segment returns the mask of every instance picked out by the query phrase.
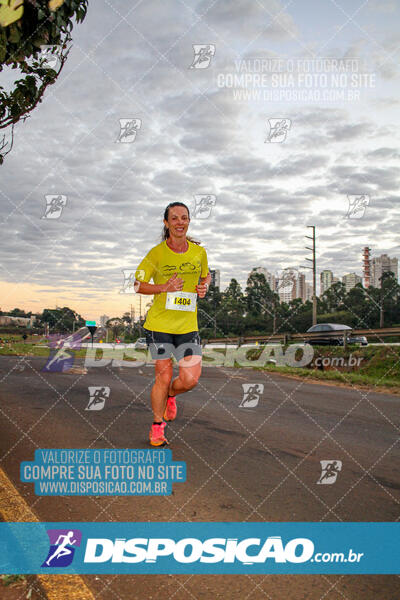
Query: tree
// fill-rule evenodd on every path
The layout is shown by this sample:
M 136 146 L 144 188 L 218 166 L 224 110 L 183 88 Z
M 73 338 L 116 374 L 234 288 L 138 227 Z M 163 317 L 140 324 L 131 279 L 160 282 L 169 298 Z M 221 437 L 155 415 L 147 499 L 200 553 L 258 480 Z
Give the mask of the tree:
M 241 317 L 244 315 L 246 308 L 246 301 L 240 285 L 236 279 L 232 278 L 228 286 L 222 295 L 222 300 L 221 307 L 228 315 L 236 317 Z
M 259 273 L 254 268 L 247 279 L 246 294 L 246 307 L 247 311 L 245 321 L 245 325 L 246 331 L 251 335 L 256 335 L 274 331 L 277 323 L 277 316 L 280 310 L 279 295 L 272 291 L 263 273 Z
M 75 324 L 75 329 L 85 326 L 85 320 L 74 310 L 67 307 L 62 308 L 50 309 L 44 309 L 39 318 L 41 324 L 47 323 L 51 332 L 58 332 L 63 333 L 72 332 Z
M 240 285 L 237 280 L 233 278 L 227 288 L 222 294 L 220 312 L 223 316 L 223 328 L 228 334 L 230 333 L 240 335 L 243 333 L 244 325 L 244 318 L 246 311 L 246 300 Z
M 325 291 L 321 298 L 322 302 L 325 303 L 325 310 L 328 312 L 332 312 L 343 309 L 343 305 L 346 293 L 345 285 L 341 282 L 335 282 Z
M 23 310 L 18 308 L 14 308 L 8 313 L 10 316 L 21 317 L 27 317 L 31 316 L 32 313 L 27 313 Z
M 65 63 L 70 49 L 68 46 L 72 39 L 71 34 L 74 16 L 79 24 L 86 16 L 88 0 L 0 0 L 0 72 L 5 66 L 20 70 L 23 78 L 15 80 L 13 89 L 9 92 L 0 86 L 0 129 L 10 131 L 9 140 L 5 134 L 0 134 L 0 165 L 12 148 L 14 136 L 14 126 L 18 121 L 26 119 L 42 99 L 47 87 L 56 81 Z
M 119 317 L 116 317 L 109 319 L 106 324 L 106 327 L 110 328 L 112 330 L 114 338 L 115 340 L 121 334 L 124 329 L 124 325 L 123 320 Z
M 217 335 L 217 330 L 222 333 L 218 318 L 219 311 L 220 311 L 222 295 L 218 288 L 211 284 L 210 285 L 207 293 L 204 298 L 198 298 L 198 311 L 199 329 L 202 330 L 202 335 L 206 337 L 210 337 L 210 333 L 215 336 Z
M 277 294 L 272 291 L 263 273 L 257 273 L 254 268 L 247 279 L 246 296 L 247 310 L 254 316 L 261 316 L 266 312 L 272 316 L 275 304 L 278 298 Z
M 351 312 L 352 318 L 352 325 L 357 328 L 363 328 L 368 326 L 367 319 L 369 308 L 364 289 L 361 283 L 357 283 L 355 287 L 351 288 L 344 298 L 343 303 L 347 311 Z
M 132 321 L 131 318 L 131 316 L 129 312 L 125 312 L 122 317 L 122 319 L 123 323 L 127 326 L 130 326 Z
M 400 320 L 400 287 L 393 272 L 389 271 L 383 273 L 380 279 L 381 285 L 381 295 L 382 317 L 384 320 L 383 326 L 390 326 Z

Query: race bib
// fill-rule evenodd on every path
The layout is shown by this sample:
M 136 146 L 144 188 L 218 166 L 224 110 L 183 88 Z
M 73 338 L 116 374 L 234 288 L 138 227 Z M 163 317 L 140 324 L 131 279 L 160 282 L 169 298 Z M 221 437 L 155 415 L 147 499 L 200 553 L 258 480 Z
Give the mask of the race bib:
M 196 308 L 197 294 L 186 292 L 178 291 L 176 292 L 168 292 L 166 298 L 166 303 L 165 308 L 171 310 L 187 311 L 194 312 Z

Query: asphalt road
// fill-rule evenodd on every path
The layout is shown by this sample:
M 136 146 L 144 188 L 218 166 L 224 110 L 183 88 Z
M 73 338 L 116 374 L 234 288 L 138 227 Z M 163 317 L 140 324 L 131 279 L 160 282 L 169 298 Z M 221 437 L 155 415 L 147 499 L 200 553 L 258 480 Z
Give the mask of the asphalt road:
M 314 383 L 251 370 L 205 367 L 199 384 L 194 390 L 178 400 L 178 419 L 167 428 L 174 460 L 185 460 L 187 465 L 187 483 L 174 484 L 174 494 L 169 497 L 122 497 L 102 498 L 34 496 L 33 485 L 19 483 L 19 463 L 24 460 L 32 460 L 35 448 L 147 448 L 151 416 L 149 396 L 153 378 L 153 367 L 133 368 L 77 368 L 68 373 L 41 373 L 45 360 L 40 358 L 25 359 L 1 356 L 0 361 L 0 445 L 1 465 L 41 521 L 394 521 L 399 519 L 400 482 L 399 451 L 400 397 Z M 219 598 L 259 600 L 399 600 L 400 580 L 397 576 L 292 576 L 273 575 L 263 576 L 107 576 L 83 576 L 97 599 L 129 600 L 160 597 L 177 600 Z M 333 485 L 318 485 L 321 460 L 342 460 L 342 469 Z M 88 386 L 109 386 L 111 391 L 103 410 L 85 411 L 89 398 Z M 251 408 L 243 407 L 243 383 L 265 385 L 257 405 Z

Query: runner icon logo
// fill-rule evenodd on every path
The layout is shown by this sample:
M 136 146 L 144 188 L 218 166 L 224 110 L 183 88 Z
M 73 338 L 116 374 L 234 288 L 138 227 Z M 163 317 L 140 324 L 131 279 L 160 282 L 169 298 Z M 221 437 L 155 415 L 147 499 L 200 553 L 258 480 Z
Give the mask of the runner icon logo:
M 62 45 L 40 45 L 41 53 L 39 58 L 43 61 L 41 66 L 44 68 L 52 69 L 57 71 L 61 65 L 60 57 L 62 53 Z
M 106 399 L 108 399 L 110 394 L 110 387 L 101 387 L 89 386 L 88 388 L 90 397 L 88 404 L 84 410 L 102 410 L 104 407 Z
M 336 482 L 337 477 L 338 473 L 342 470 L 342 462 L 338 460 L 320 460 L 321 468 L 321 474 L 317 484 L 332 484 Z
M 278 272 L 275 279 L 277 287 L 278 293 L 292 293 L 296 285 L 296 283 L 299 277 L 299 273 L 297 269 L 292 267 L 288 267 Z
M 82 534 L 80 530 L 56 529 L 51 529 L 46 531 L 50 542 L 50 546 L 48 554 L 44 562 L 41 566 L 46 567 L 58 568 L 59 567 L 66 567 L 70 565 L 74 557 L 75 547 L 79 547 L 81 543 Z
M 215 44 L 194 44 L 193 46 L 194 56 L 193 61 L 189 68 L 192 69 L 205 69 L 209 67 L 212 58 L 215 54 Z
M 141 119 L 133 118 L 128 119 L 124 118 L 119 120 L 120 126 L 120 130 L 117 141 L 119 143 L 130 143 L 134 142 L 136 138 L 137 132 L 141 127 L 142 122 Z
M 119 293 L 122 294 L 133 294 L 137 293 L 138 288 L 140 284 L 135 284 L 135 277 L 136 269 L 122 269 L 124 275 L 124 279 L 123 286 Z M 145 270 L 139 270 L 137 280 L 143 280 L 145 274 Z
M 209 217 L 211 213 L 212 208 L 216 205 L 216 196 L 212 194 L 194 194 L 195 203 L 195 207 L 193 213 L 193 217 L 200 219 L 205 219 Z
M 287 134 L 291 127 L 291 120 L 284 118 L 278 119 L 268 119 L 268 125 L 269 131 L 265 143 L 281 143 L 286 140 Z
M 239 406 L 239 407 L 244 408 L 253 408 L 257 406 L 259 402 L 260 397 L 263 393 L 264 389 L 264 384 L 242 384 L 243 392 L 243 398 Z
M 74 354 L 70 351 L 80 349 L 81 345 L 81 339 L 79 334 L 65 335 L 55 334 L 51 334 L 47 336 L 49 339 L 49 345 L 52 349 L 45 365 L 42 370 L 44 372 L 64 372 L 71 369 L 74 363 Z
M 63 208 L 66 206 L 67 201 L 67 197 L 64 195 L 45 195 L 46 204 L 45 211 L 41 218 L 44 219 L 57 219 L 61 216 Z
M 348 203 L 349 203 L 348 210 L 346 216 L 348 218 L 359 219 L 363 217 L 365 213 L 367 206 L 369 205 L 370 199 L 369 195 L 364 194 L 362 195 L 347 195 Z

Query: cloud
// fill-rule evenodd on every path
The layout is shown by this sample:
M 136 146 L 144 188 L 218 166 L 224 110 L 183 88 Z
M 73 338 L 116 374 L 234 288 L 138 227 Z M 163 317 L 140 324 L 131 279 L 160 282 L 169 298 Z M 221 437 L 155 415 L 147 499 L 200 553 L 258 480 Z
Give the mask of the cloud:
M 261 3 L 252 3 L 245 0 L 239 0 L 232 4 L 228 4 L 221 2 L 213 2 L 207 0 L 199 3 L 196 12 L 202 16 L 202 20 L 212 28 L 217 28 L 222 36 L 238 35 L 248 38 L 249 43 L 252 38 L 261 34 L 268 39 L 280 39 L 297 35 L 298 29 L 291 15 L 285 10 L 283 4 L 274 0 L 265 0 Z
M 183 4 L 141 3 L 133 10 L 120 0 L 112 3 L 98 2 L 83 24 L 73 28 L 74 45 L 60 80 L 50 88 L 31 118 L 16 127 L 15 146 L 1 168 L 0 201 L 2 280 L 8 282 L 28 282 L 41 287 L 43 297 L 55 290 L 76 297 L 88 311 L 93 302 L 121 302 L 122 268 L 134 268 L 153 245 L 159 243 L 164 209 L 169 202 L 180 199 L 193 209 L 195 193 L 212 193 L 218 197 L 209 219 L 192 219 L 190 233 L 206 245 L 211 266 L 221 269 L 222 288 L 235 276 L 242 284 L 253 266 L 261 265 L 273 271 L 295 263 L 304 264 L 307 225 L 316 224 L 320 265 L 336 272 L 360 271 L 360 250 L 366 244 L 398 253 L 398 183 L 399 161 L 393 117 L 398 106 L 396 80 L 385 81 L 364 100 L 353 104 L 325 104 L 236 102 L 229 91 L 217 87 L 216 75 L 242 57 L 313 56 L 305 49 L 315 47 L 315 29 L 325 35 L 332 25 L 313 14 L 299 16 L 298 9 L 272 0 L 254 4 L 244 0 L 231 4 L 206 0 L 187 7 Z M 326 49 L 326 56 L 360 55 L 371 51 L 358 32 L 349 34 L 342 46 L 336 38 Z M 293 124 L 284 144 L 265 144 L 267 120 L 276 116 L 290 118 Z M 372 199 L 363 220 L 346 219 L 348 193 L 369 193 Z M 208 69 L 190 69 L 194 43 L 216 43 L 216 52 Z M 142 125 L 133 144 L 117 143 L 120 118 L 141 118 Z M 67 204 L 58 220 L 43 219 L 46 194 L 66 194 Z M 28 304 L 31 298 L 17 287 L 7 303 Z M 387 37 L 386 51 L 395 51 L 396 31 Z M 300 46 L 293 36 L 302 36 Z
M 381 148 L 378 148 L 374 150 L 367 153 L 366 156 L 367 158 L 380 160 L 395 159 L 400 158 L 400 152 L 394 148 L 390 148 L 385 147 Z

